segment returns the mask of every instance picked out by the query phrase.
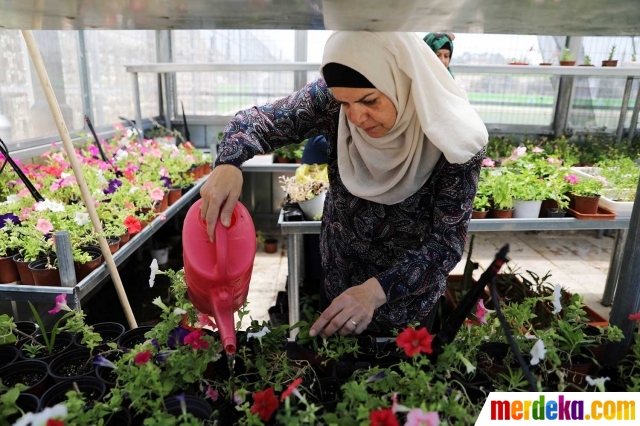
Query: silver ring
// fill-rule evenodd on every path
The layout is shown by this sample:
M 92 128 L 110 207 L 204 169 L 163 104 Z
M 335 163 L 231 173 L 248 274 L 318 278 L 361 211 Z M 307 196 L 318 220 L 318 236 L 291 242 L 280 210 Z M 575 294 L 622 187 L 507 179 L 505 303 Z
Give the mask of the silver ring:
M 357 323 L 352 319 L 348 320 L 357 328 Z

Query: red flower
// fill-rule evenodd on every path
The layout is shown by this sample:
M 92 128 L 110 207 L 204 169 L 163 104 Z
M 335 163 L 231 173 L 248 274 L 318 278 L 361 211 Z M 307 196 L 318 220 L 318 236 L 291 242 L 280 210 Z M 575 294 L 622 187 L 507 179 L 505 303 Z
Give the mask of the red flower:
M 270 418 L 279 405 L 277 398 L 275 396 L 273 388 L 270 387 L 265 390 L 261 392 L 253 393 L 254 404 L 251 408 L 251 414 L 258 414 L 264 422 L 267 422 Z
M 629 315 L 628 319 L 632 321 L 640 322 L 640 312 L 638 313 L 637 313 Z
M 64 421 L 55 419 L 48 419 L 46 425 L 47 426 L 64 426 Z
M 417 330 L 407 326 L 407 328 L 399 334 L 396 340 L 397 345 L 403 349 L 408 357 L 412 357 L 421 352 L 429 354 L 433 352 L 431 345 L 432 344 L 433 336 L 423 327 Z
M 375 410 L 370 413 L 370 426 L 400 426 L 394 414 L 391 409 L 378 409 L 380 410 Z
M 288 396 L 290 396 L 293 391 L 301 384 L 303 380 L 302 378 L 297 378 L 299 379 L 294 380 L 282 394 L 280 400 L 280 401 L 284 401 Z
M 151 357 L 151 353 L 150 350 L 146 350 L 137 354 L 136 355 L 134 360 L 136 364 L 141 365 L 145 364 L 149 361 Z
M 130 235 L 132 235 L 141 231 L 141 226 L 140 221 L 133 216 L 129 214 L 125 219 L 123 223 L 127 228 Z
M 205 349 L 209 349 L 209 343 L 201 339 L 204 334 L 203 329 L 197 329 L 187 335 L 184 339 L 184 344 L 189 344 L 193 349 L 197 350 L 201 348 Z

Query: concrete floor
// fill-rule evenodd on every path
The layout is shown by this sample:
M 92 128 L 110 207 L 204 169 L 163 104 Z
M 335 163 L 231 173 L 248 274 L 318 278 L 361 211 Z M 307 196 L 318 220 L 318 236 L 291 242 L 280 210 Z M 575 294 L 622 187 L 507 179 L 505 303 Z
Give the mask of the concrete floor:
M 535 232 L 483 232 L 469 233 L 469 241 L 472 234 L 475 234 L 473 260 L 480 263 L 480 268 L 486 268 L 490 264 L 499 248 L 506 243 L 510 243 L 509 264 L 512 268 L 518 268 L 521 273 L 530 270 L 541 276 L 551 271 L 550 283 L 559 284 L 571 291 L 583 295 L 586 304 L 608 320 L 610 308 L 602 306 L 600 302 L 606 281 L 607 272 L 614 241 L 613 237 L 596 238 L 597 231 L 553 231 Z M 273 254 L 266 254 L 260 246 L 256 256 L 248 298 L 251 318 L 261 321 L 269 319 L 268 309 L 275 304 L 277 293 L 284 290 L 288 273 L 285 239 L 280 237 L 280 250 Z M 467 253 L 466 249 L 461 263 L 454 269 L 453 274 L 462 274 Z M 250 319 L 246 318 L 243 322 L 243 328 L 249 324 Z

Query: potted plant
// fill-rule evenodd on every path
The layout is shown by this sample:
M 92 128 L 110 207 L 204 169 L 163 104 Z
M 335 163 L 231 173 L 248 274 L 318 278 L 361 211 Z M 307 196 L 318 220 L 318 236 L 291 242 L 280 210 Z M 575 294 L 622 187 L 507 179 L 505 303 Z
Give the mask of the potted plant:
M 519 59 L 513 58 L 509 61 L 509 65 L 519 65 L 524 66 L 529 65 L 528 59 L 524 56 L 523 56 Z
M 589 55 L 585 55 L 583 61 L 583 63 L 579 65 L 582 66 L 588 66 L 592 67 L 595 66 L 591 63 L 591 59 Z
M 573 55 L 568 47 L 564 47 L 561 54 L 559 59 L 561 67 L 562 66 L 574 66 L 576 62 L 575 59 L 575 55 Z
M 540 66 L 551 66 L 553 61 L 553 58 L 558 56 L 558 53 L 556 52 L 551 53 L 549 56 L 546 56 L 541 50 L 541 55 L 543 62 L 539 63 Z
M 21 242 L 14 234 L 13 229 L 13 225 L 6 225 L 2 228 L 0 228 L 0 284 L 6 284 L 18 281 L 20 277 L 15 263 L 13 259 Z
M 488 213 L 491 206 L 488 196 L 484 194 L 480 191 L 480 186 L 475 196 L 473 204 L 472 219 L 481 219 L 486 218 Z
M 513 204 L 512 187 L 510 184 L 510 174 L 512 173 L 507 170 L 494 170 L 484 175 L 484 179 L 489 179 L 487 184 L 490 189 L 492 202 L 492 206 L 490 210 L 489 217 L 494 218 L 508 218 L 512 217 L 513 211 Z
M 296 169 L 295 175 L 291 177 L 282 176 L 279 178 L 281 187 L 286 194 L 286 201 L 290 203 L 298 203 L 307 220 L 320 220 L 322 213 L 326 192 L 329 186 L 328 177 L 327 165 L 310 165 L 304 164 Z
M 603 188 L 603 180 L 597 178 L 578 178 L 574 175 L 566 175 L 565 178 L 569 184 L 568 188 L 572 199 L 571 202 L 572 207 L 576 212 L 584 214 L 597 214 L 600 195 Z
M 613 57 L 615 53 L 616 49 L 616 45 L 613 45 L 610 50 L 608 56 L 607 60 L 603 60 L 602 62 L 602 66 L 605 67 L 616 67 L 617 65 L 618 60 L 614 60 Z
M 541 211 L 542 217 L 548 217 L 553 218 L 564 217 L 566 214 L 566 210 L 569 206 L 570 199 L 567 195 L 567 183 L 561 173 L 556 173 L 548 178 L 546 181 L 548 192 L 549 202 L 543 202 Z
M 511 177 L 510 184 L 512 187 L 512 196 L 514 200 L 513 218 L 538 218 L 542 202 L 547 198 L 548 194 L 546 182 L 529 169 L 525 169 L 518 173 L 513 173 L 509 175 Z

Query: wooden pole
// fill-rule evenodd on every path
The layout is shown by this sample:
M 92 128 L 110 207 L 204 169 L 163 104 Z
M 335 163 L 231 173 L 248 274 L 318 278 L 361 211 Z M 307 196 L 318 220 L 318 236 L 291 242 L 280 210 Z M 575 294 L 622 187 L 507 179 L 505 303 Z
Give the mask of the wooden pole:
M 93 226 L 99 237 L 100 248 L 105 259 L 120 301 L 131 329 L 138 327 L 132 311 L 116 266 L 106 240 L 102 235 L 102 227 L 91 195 L 85 179 L 66 125 L 54 92 L 37 44 L 31 30 L 21 30 L 27 47 L 45 94 L 64 147 L 70 162 Z

